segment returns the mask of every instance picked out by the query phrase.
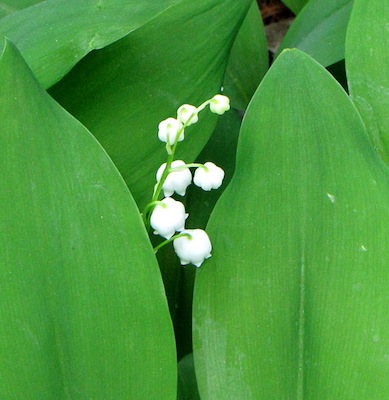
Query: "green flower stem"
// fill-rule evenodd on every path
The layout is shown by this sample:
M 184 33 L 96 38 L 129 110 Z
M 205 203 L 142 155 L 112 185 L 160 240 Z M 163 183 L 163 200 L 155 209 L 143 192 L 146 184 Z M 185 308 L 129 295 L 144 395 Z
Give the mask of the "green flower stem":
M 160 180 L 157 185 L 152 198 L 151 203 L 158 200 L 160 196 L 162 189 L 164 183 L 168 175 L 171 171 L 171 165 L 174 160 L 174 157 L 180 136 L 195 115 L 204 110 L 206 106 L 210 104 L 212 99 L 209 99 L 201 104 L 200 106 L 196 108 L 196 112 L 193 113 L 182 127 L 177 133 L 175 141 L 172 147 L 168 139 L 166 146 L 166 150 L 168 155 L 165 169 L 162 175 Z M 187 164 L 193 166 L 207 168 L 203 166 L 195 164 Z
M 198 113 L 205 109 L 205 107 L 211 103 L 212 99 L 208 99 L 210 100 L 207 100 L 200 105 L 197 109 L 197 113 Z M 189 121 L 192 117 L 192 116 L 189 119 Z
M 176 239 L 180 237 L 188 237 L 188 239 L 192 239 L 192 237 L 190 234 L 186 233 L 180 233 L 176 235 L 175 235 L 169 239 L 166 240 L 162 242 L 153 249 L 155 254 L 156 253 L 157 253 L 159 249 L 170 243 Z
M 208 172 L 208 168 L 204 165 L 199 163 L 188 163 L 183 166 L 171 168 L 171 171 L 179 171 L 180 169 L 183 170 L 185 168 L 202 168 L 207 172 Z
M 167 135 L 167 138 L 168 140 L 166 144 L 166 151 L 168 155 L 172 155 L 173 154 L 169 139 L 169 135 Z
M 158 200 L 152 200 L 151 202 L 146 205 L 143 211 L 143 213 L 141 213 L 142 219 L 145 225 L 147 230 L 150 228 L 150 213 L 154 208 L 157 204 L 161 204 L 164 208 L 165 207 L 167 206 L 162 202 Z
M 164 183 L 170 171 L 172 162 L 173 162 L 174 158 L 175 145 L 172 150 L 172 154 L 168 154 L 168 156 L 165 169 L 162 174 L 161 178 L 158 183 L 154 192 L 151 202 L 157 201 L 158 200 Z
M 165 181 L 171 169 L 171 165 L 174 160 L 174 156 L 178 142 L 179 137 L 186 127 L 190 119 L 194 115 L 192 115 L 179 131 L 178 131 L 173 147 L 170 146 L 169 139 L 166 145 L 166 148 L 168 156 L 167 158 L 165 170 L 164 170 L 155 190 L 151 202 L 156 201 L 159 199 L 162 188 Z

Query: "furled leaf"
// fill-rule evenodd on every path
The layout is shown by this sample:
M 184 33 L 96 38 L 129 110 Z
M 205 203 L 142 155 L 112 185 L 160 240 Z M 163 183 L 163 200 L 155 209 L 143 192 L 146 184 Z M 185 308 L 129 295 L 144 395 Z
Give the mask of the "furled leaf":
M 291 10 L 296 14 L 298 14 L 308 1 L 309 0 L 282 0 L 283 3 Z
M 385 400 L 389 394 L 389 364 L 388 359 L 389 337 L 389 254 L 387 249 L 389 229 L 389 172 L 368 143 L 363 123 L 353 104 L 340 86 L 320 65 L 299 50 L 288 50 L 280 56 L 264 79 L 250 104 L 240 133 L 235 174 L 230 184 L 216 205 L 207 228 L 213 243 L 213 256 L 197 271 L 194 298 L 194 353 L 197 379 L 201 400 L 216 399 L 274 400 L 283 399 L 332 399 Z
M 389 102 L 389 56 L 388 52 L 389 42 L 388 30 L 389 2 L 376 0 L 366 2 L 356 0 L 354 6 L 347 34 L 346 49 L 346 68 L 351 97 L 362 115 L 372 142 L 374 146 L 384 160 L 389 163 L 389 122 L 388 118 Z
M 323 66 L 328 66 L 343 59 L 344 54 L 346 30 L 352 7 L 352 0 L 310 0 L 298 16 L 288 31 L 284 38 L 279 49 L 278 54 L 285 48 L 297 48 L 304 51 L 320 62 Z
M 236 108 L 241 110 L 245 110 L 258 85 L 268 69 L 269 63 L 267 44 L 261 15 L 256 1 L 253 1 L 251 6 L 243 22 L 233 45 L 226 71 L 224 82 L 224 94 L 230 97 L 231 105 Z
M 176 383 L 176 364 L 173 334 L 162 283 L 155 257 L 135 204 L 116 168 L 92 135 L 48 96 L 35 80 L 14 46 L 7 42 L 0 59 L 0 171 L 0 272 L 0 391 L 2 399 L 42 400 L 67 399 L 175 399 Z
M 180 0 L 144 0 L 140 2 L 136 0 L 47 0 L 33 7 L 27 8 L 0 19 L 0 37 L 4 35 L 14 42 L 43 86 L 48 87 L 60 80 L 76 63 L 92 50 L 101 48 L 119 39 L 138 28 Z
M 197 388 L 195 373 L 194 369 L 193 354 L 191 353 L 181 359 L 178 365 L 178 387 L 177 400 L 200 400 Z
M 98 52 L 93 52 L 80 62 L 66 78 L 50 91 L 58 101 L 90 129 L 110 155 L 125 179 L 139 207 L 143 208 L 150 199 L 155 182 L 156 169 L 166 160 L 165 146 L 157 137 L 157 128 L 160 121 L 171 116 L 175 118 L 177 108 L 184 103 L 198 105 L 220 91 L 229 52 L 238 29 L 250 5 L 252 0 L 206 0 L 200 3 L 189 0 L 184 0 L 130 35 Z M 207 141 L 216 123 L 216 118 L 206 111 L 201 114 L 199 123 L 186 129 L 185 140 L 179 145 L 177 157 L 189 162 L 197 156 Z

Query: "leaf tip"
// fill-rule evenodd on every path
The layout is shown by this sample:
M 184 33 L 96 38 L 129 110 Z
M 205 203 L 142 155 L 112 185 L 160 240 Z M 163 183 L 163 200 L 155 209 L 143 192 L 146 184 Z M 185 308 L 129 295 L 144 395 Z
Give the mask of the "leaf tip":
M 5 36 L 2 37 L 2 42 L 0 39 L 0 60 L 2 60 L 6 55 L 10 50 L 11 52 L 16 50 L 18 52 L 17 48 L 9 38 Z
M 305 58 L 309 57 L 304 51 L 300 50 L 297 48 L 287 48 L 282 50 L 278 58 L 276 59 L 281 59 L 287 57 L 292 57 L 297 58 L 297 57 L 301 58 Z
M 0 59 L 2 58 L 5 52 L 6 48 L 9 43 L 9 39 L 7 37 L 3 36 L 2 44 L 1 42 L 0 45 Z

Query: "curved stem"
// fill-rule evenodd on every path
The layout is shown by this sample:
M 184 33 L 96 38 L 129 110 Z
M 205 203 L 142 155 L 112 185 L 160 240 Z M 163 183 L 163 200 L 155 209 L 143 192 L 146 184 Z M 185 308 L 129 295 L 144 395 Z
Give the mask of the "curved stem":
M 165 207 L 167 206 L 162 202 L 158 200 L 153 200 L 145 206 L 145 207 L 142 214 L 141 212 L 142 219 L 145 225 L 147 230 L 150 228 L 150 211 L 152 211 L 157 204 L 160 204 Z
M 210 100 L 207 100 L 200 105 L 197 109 L 197 113 L 198 113 L 205 109 L 205 107 L 211 103 L 212 99 L 208 99 Z
M 169 154 L 167 159 L 166 166 L 162 174 L 161 178 L 156 186 L 151 202 L 157 201 L 158 200 L 164 183 L 170 171 L 170 168 L 172 163 L 174 159 L 174 152 L 171 154 Z
M 165 169 L 162 174 L 161 178 L 158 183 L 154 192 L 151 202 L 158 200 L 164 183 L 168 175 L 171 170 L 171 165 L 174 159 L 175 152 L 178 144 L 179 138 L 194 116 L 203 110 L 204 110 L 207 105 L 211 103 L 212 99 L 209 99 L 202 103 L 196 110 L 188 119 L 178 131 L 173 146 L 170 145 L 169 137 L 167 138 L 166 149 L 168 156 Z M 193 166 L 202 166 L 195 164 L 187 164 Z
M 162 242 L 153 249 L 155 254 L 156 253 L 157 253 L 159 249 L 163 247 L 176 239 L 180 237 L 188 237 L 188 239 L 191 239 L 192 237 L 190 234 L 186 233 L 180 233 L 178 234 L 173 236 L 173 237 Z
M 187 163 L 189 164 L 185 164 L 185 166 L 179 167 L 176 168 L 184 168 L 182 167 L 190 168 L 194 167 L 197 168 L 201 168 L 205 170 L 207 172 L 208 172 L 208 168 L 203 164 L 199 163 Z M 172 170 L 175 170 L 175 168 L 172 168 Z

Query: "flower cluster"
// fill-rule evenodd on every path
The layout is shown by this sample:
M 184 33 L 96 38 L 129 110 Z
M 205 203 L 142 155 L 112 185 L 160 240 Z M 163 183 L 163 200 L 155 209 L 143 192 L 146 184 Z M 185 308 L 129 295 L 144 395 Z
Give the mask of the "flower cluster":
M 154 233 L 167 239 L 156 247 L 155 251 L 167 243 L 172 242 L 175 251 L 183 265 L 191 263 L 200 268 L 204 260 L 211 257 L 212 246 L 206 231 L 199 229 L 185 229 L 185 223 L 188 216 L 182 203 L 170 197 L 175 193 L 181 196 L 185 195 L 188 186 L 192 183 L 206 191 L 217 189 L 221 186 L 224 176 L 224 171 L 212 162 L 187 164 L 182 160 L 174 160 L 174 156 L 178 142 L 184 140 L 186 127 L 196 123 L 199 117 L 199 113 L 209 104 L 211 112 L 221 115 L 228 111 L 230 107 L 228 96 L 216 95 L 197 107 L 187 104 L 180 106 L 177 111 L 177 118 L 170 117 L 158 124 L 158 138 L 166 144 L 167 162 L 161 165 L 156 174 L 156 183 L 152 200 L 146 207 L 143 213 L 143 218 L 146 226 L 154 229 Z M 193 178 L 190 168 L 196 168 Z M 164 195 L 163 199 L 159 201 L 162 190 Z

